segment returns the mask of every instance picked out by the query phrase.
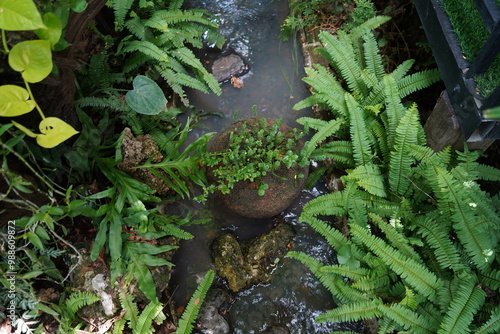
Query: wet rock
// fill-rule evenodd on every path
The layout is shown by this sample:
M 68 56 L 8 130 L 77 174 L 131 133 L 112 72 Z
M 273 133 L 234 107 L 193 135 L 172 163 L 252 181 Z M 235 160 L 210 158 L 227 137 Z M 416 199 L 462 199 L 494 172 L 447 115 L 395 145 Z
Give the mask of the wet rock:
M 227 233 L 221 235 L 214 241 L 213 250 L 213 255 L 215 267 L 219 276 L 226 279 L 230 289 L 235 292 L 253 285 L 263 283 L 269 283 L 271 276 L 273 270 L 288 250 L 288 246 L 292 241 L 295 233 L 291 225 L 284 223 L 280 223 L 270 231 L 255 238 L 242 245 L 237 240 L 233 234 Z
M 121 147 L 122 151 L 123 159 L 116 167 L 134 178 L 148 185 L 151 189 L 155 190 L 157 195 L 161 196 L 165 196 L 169 193 L 170 188 L 164 179 L 152 173 L 149 169 L 143 168 L 135 168 L 138 166 L 145 163 L 150 157 L 152 163 L 158 163 L 163 160 L 163 156 L 159 151 L 158 146 L 152 137 L 148 134 L 135 137 L 134 136 L 129 128 L 124 128 L 124 136 Z
M 224 290 L 217 288 L 209 290 L 209 291 L 201 308 L 198 316 L 197 325 L 197 332 L 203 334 L 226 334 L 230 333 L 230 326 L 222 314 L 228 310 L 226 308 L 231 298 Z
M 245 74 L 249 71 L 249 66 L 245 62 L 242 57 L 234 53 L 233 53 L 223 56 L 222 56 L 213 62 L 211 67 L 211 71 L 213 75 L 218 82 L 223 82 L 228 81 L 232 79 L 232 77 L 237 77 L 241 76 Z
M 248 267 L 244 260 L 243 254 L 239 243 L 234 235 L 229 233 L 227 233 L 220 236 L 214 241 L 213 248 L 214 263 L 219 275 L 227 280 L 229 287 L 232 291 L 237 291 L 247 286 L 250 279 L 251 278 L 249 272 Z
M 278 169 L 273 172 L 261 177 L 259 182 L 266 183 L 269 187 L 263 196 L 258 194 L 258 184 L 249 180 L 243 180 L 234 184 L 234 188 L 227 194 L 218 193 L 219 199 L 232 211 L 249 218 L 268 218 L 277 215 L 287 208 L 297 197 L 304 188 L 309 170 L 309 166 L 301 167 L 297 165 L 287 168 L 282 164 Z M 229 145 L 231 135 L 245 124 L 250 131 L 260 127 L 260 117 L 252 117 L 235 122 L 227 127 L 214 138 L 209 148 L 210 152 L 224 151 Z M 282 122 L 278 130 L 284 133 L 292 132 L 292 128 Z M 207 177 L 212 182 L 218 182 L 212 170 L 209 168 L 207 171 Z M 296 146 L 297 151 L 303 148 L 303 141 L 299 141 Z M 268 127 L 272 126 L 276 120 L 269 118 L 267 120 Z M 302 174 L 305 177 L 297 177 Z

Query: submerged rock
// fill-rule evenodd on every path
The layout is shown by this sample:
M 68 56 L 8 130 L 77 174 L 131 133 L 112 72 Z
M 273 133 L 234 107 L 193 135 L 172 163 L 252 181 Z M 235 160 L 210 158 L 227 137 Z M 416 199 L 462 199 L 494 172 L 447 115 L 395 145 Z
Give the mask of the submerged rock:
M 291 225 L 284 223 L 280 223 L 270 231 L 255 238 L 242 245 L 239 243 L 234 235 L 230 233 L 223 234 L 214 241 L 213 248 L 213 255 L 215 267 L 219 276 L 226 279 L 230 289 L 235 292 L 259 283 L 269 283 L 273 269 L 288 250 L 288 246 L 293 240 L 295 233 Z
M 224 290 L 217 288 L 209 290 L 198 315 L 197 326 L 197 333 L 208 334 L 226 334 L 230 333 L 230 327 L 223 315 L 227 310 L 226 306 L 228 305 L 231 298 Z
M 233 77 L 237 77 L 241 76 L 245 74 L 249 71 L 249 66 L 245 62 L 242 57 L 234 53 L 224 56 L 222 56 L 214 61 L 211 67 L 211 71 L 213 75 L 218 82 L 223 82 L 231 80 Z

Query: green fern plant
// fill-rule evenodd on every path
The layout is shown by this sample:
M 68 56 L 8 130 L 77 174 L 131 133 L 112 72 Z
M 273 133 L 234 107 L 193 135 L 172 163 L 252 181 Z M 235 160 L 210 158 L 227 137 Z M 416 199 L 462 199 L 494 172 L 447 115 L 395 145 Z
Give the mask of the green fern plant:
M 178 327 L 175 333 L 178 334 L 190 334 L 192 331 L 194 326 L 193 325 L 198 315 L 199 311 L 208 291 L 212 285 L 215 275 L 214 270 L 209 270 L 202 281 L 199 284 L 197 288 L 193 294 L 180 319 L 178 325 Z
M 373 41 L 363 27 L 348 34 L 341 32 L 337 38 L 324 33 L 322 38 L 326 45 L 323 51 L 346 83 L 347 89 L 324 67 L 312 71 L 313 95 L 298 106 L 320 103 L 331 110 L 334 120 L 315 122 L 310 127 L 318 130 L 310 142 L 317 146 L 334 133 L 341 144 L 327 143 L 317 149 L 324 157 L 340 156 L 347 173 L 340 178 L 345 189 L 313 199 L 304 208 L 300 219 L 310 224 L 337 252 L 337 264 L 326 265 L 302 252 L 290 252 L 289 256 L 303 262 L 330 291 L 340 306 L 317 317 L 318 322 L 359 321 L 378 318 L 378 333 L 408 332 L 417 333 L 496 333 L 500 329 L 499 296 L 500 263 L 497 258 L 500 223 L 498 196 L 492 196 L 480 188 L 480 181 L 500 181 L 500 170 L 478 163 L 479 153 L 470 151 L 451 153 L 449 148 L 437 153 L 425 146 L 425 137 L 415 105 L 405 106 L 402 100 L 410 91 L 436 79 L 426 79 L 430 72 L 405 76 L 409 63 L 403 64 L 391 74 L 384 74 L 373 50 Z M 324 220 L 324 216 L 345 217 L 348 233 L 344 234 Z M 336 130 L 327 132 L 328 126 Z
M 153 71 L 150 75 L 159 75 L 164 79 L 174 92 L 180 96 L 187 107 L 188 103 L 183 87 L 188 87 L 200 90 L 207 93 L 212 92 L 220 94 L 221 90 L 217 81 L 204 67 L 189 47 L 200 48 L 206 43 L 221 48 L 225 41 L 218 31 L 218 25 L 214 17 L 204 10 L 198 9 L 180 9 L 184 1 L 162 1 L 146 2 L 130 0 L 116 0 L 111 3 L 115 11 L 115 24 L 118 30 L 126 29 L 129 34 L 123 38 L 118 46 L 118 56 L 124 57 L 123 73 L 128 74 L 147 64 Z

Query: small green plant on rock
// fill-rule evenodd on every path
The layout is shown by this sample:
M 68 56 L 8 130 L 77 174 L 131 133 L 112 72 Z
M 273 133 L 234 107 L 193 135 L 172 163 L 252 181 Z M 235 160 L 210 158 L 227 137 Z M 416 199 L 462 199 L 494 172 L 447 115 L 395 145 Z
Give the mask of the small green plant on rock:
M 225 150 L 209 152 L 202 157 L 202 164 L 209 167 L 209 173 L 213 173 L 216 182 L 204 188 L 205 196 L 218 190 L 224 194 L 228 194 L 237 182 L 245 180 L 259 183 L 264 176 L 273 174 L 282 166 L 289 168 L 295 165 L 302 167 L 308 165 L 309 161 L 301 150 L 297 150 L 297 146 L 304 133 L 296 128 L 286 132 L 279 131 L 282 119 L 270 122 L 265 118 L 260 118 L 251 125 L 244 121 L 241 127 L 236 129 L 229 134 L 229 143 Z M 258 187 L 258 195 L 263 196 L 268 188 L 268 184 L 261 182 Z M 305 177 L 303 174 L 296 177 Z

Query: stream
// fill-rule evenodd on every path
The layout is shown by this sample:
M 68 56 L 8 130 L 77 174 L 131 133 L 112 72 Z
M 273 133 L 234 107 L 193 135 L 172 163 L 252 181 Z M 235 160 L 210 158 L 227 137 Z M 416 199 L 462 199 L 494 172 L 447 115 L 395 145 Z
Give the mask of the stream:
M 188 98 L 196 110 L 222 112 L 222 117 L 213 116 L 203 120 L 200 127 L 194 129 L 190 136 L 197 137 L 207 132 L 218 132 L 236 120 L 232 117 L 236 111 L 239 118 L 251 117 L 255 115 L 281 119 L 290 126 L 297 127 L 296 119 L 305 116 L 312 116 L 312 110 L 292 110 L 293 105 L 309 95 L 305 85 L 300 79 L 305 76 L 300 44 L 298 40 L 284 42 L 279 39 L 280 25 L 289 13 L 287 0 L 264 0 L 260 1 L 246 0 L 188 0 L 188 6 L 205 9 L 219 17 L 220 30 L 229 45 L 250 64 L 251 70 L 243 76 L 244 87 L 239 89 L 228 83 L 223 83 L 221 96 L 189 90 Z M 225 318 L 231 327 L 231 333 L 251 334 L 264 332 L 274 326 L 280 326 L 284 333 L 329 333 L 336 330 L 346 330 L 359 331 L 359 325 L 349 324 L 319 324 L 313 319 L 318 315 L 335 307 L 331 295 L 303 264 L 295 260 L 284 258 L 276 266 L 270 283 L 257 285 L 232 294 L 233 301 Z M 240 240 L 247 240 L 270 230 L 276 224 L 273 219 L 251 219 L 242 217 L 211 201 L 205 205 L 192 201 L 184 201 L 176 209 L 180 214 L 195 213 L 195 218 L 212 218 L 207 224 L 193 225 L 186 228 L 196 238 L 182 242 L 174 258 L 175 265 L 171 283 L 175 291 L 173 297 L 177 306 L 185 305 L 207 271 L 214 268 L 211 256 L 211 244 L 220 233 L 231 231 Z M 332 250 L 321 237 L 306 224 L 298 220 L 303 206 L 310 200 L 328 191 L 321 182 L 311 189 L 305 189 L 291 206 L 281 214 L 283 220 L 293 225 L 296 232 L 292 250 L 303 251 L 324 263 L 331 263 L 335 258 Z M 214 331 L 204 331 L 208 333 L 220 334 Z M 266 333 L 283 333 L 270 331 Z

